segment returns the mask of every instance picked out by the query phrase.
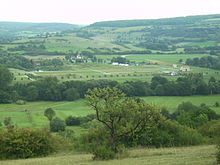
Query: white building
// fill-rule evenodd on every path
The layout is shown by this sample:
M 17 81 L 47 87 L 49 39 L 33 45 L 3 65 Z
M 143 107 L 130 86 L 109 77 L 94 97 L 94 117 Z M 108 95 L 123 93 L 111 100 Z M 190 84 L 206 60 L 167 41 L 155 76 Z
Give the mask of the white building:
M 117 62 L 113 62 L 112 65 L 117 66 L 120 64 Z

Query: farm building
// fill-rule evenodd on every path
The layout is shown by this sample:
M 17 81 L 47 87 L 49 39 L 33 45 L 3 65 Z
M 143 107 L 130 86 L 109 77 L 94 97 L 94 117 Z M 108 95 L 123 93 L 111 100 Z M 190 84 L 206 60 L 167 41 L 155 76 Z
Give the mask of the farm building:
M 120 64 L 117 62 L 114 62 L 111 64 L 116 66 Z
M 129 66 L 129 64 L 124 64 L 116 62 L 113 62 L 112 65 L 117 66 Z
M 188 66 L 183 66 L 180 68 L 180 72 L 181 71 L 185 72 L 190 71 L 190 67 Z

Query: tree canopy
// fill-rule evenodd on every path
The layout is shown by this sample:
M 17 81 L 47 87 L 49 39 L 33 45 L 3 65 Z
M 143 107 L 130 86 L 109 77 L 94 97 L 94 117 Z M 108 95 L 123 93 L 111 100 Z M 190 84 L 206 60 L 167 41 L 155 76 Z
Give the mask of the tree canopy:
M 115 88 L 105 88 L 101 89 L 95 88 L 93 90 L 89 90 L 86 96 L 87 102 L 89 106 L 91 106 L 96 113 L 97 120 L 102 123 L 104 127 L 107 131 L 110 137 L 110 143 L 112 150 L 116 153 L 118 152 L 119 138 L 132 136 L 137 133 L 142 131 L 147 125 L 150 125 L 160 118 L 158 113 L 155 111 L 155 107 L 147 104 L 142 101 L 142 100 L 134 98 L 127 98 L 124 93 L 122 93 L 119 89 Z

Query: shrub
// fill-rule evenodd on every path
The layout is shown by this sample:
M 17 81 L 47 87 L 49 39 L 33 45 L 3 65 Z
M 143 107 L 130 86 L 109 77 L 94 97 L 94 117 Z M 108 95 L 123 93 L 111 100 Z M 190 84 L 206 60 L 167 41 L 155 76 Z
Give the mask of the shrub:
M 71 141 L 72 141 L 76 140 L 75 133 L 74 131 L 70 129 L 66 129 L 65 131 L 57 133 L 59 134 L 59 135 L 65 138 L 70 140 Z
M 186 126 L 183 126 L 176 122 L 173 122 L 169 120 L 163 120 L 156 126 L 152 126 L 145 129 L 141 134 L 137 135 L 137 138 L 131 139 L 122 139 L 122 143 L 126 145 L 132 146 L 137 145 L 145 146 L 162 147 L 183 146 L 191 145 L 195 145 L 203 143 L 203 139 L 202 135 L 195 130 L 190 128 Z
M 0 151 L 0 159 L 7 159 L 26 158 L 42 156 L 46 156 L 51 153 L 55 151 L 54 145 L 55 143 L 53 138 L 49 132 L 45 130 L 42 130 L 38 129 L 34 130 L 29 128 L 18 128 L 8 127 L 7 129 L 0 132 L 0 145 L 1 143 Z
M 98 146 L 94 148 L 92 154 L 93 152 L 94 157 L 92 158 L 95 160 L 105 160 L 114 159 L 116 154 L 115 153 L 109 146 L 103 145 L 99 145 L 101 146 Z
M 65 121 L 66 125 L 69 126 L 76 126 L 80 125 L 80 118 L 78 117 L 68 116 Z
M 50 129 L 53 133 L 54 132 L 64 131 L 66 126 L 65 121 L 60 119 L 61 118 L 55 117 L 57 118 L 52 119 L 50 123 Z
M 16 103 L 18 105 L 25 105 L 27 103 L 23 100 L 17 100 Z
M 89 132 L 82 135 L 81 136 L 79 139 L 77 148 L 83 150 L 87 151 L 93 154 L 94 155 L 93 159 L 100 160 L 106 160 L 115 158 L 116 154 L 110 146 L 110 139 L 105 129 L 98 128 L 94 128 L 89 131 Z
M 95 114 L 91 114 L 83 117 L 80 117 L 68 116 L 65 121 L 67 126 L 75 126 L 84 124 L 89 122 L 96 118 L 96 115 Z
M 210 143 L 215 143 L 217 142 L 220 135 L 220 120 L 213 120 L 211 121 L 210 121 L 204 125 L 203 125 L 199 127 L 198 126 L 198 131 L 204 136 L 208 138 L 210 138 L 208 139 L 212 142 Z
M 3 122 L 5 126 L 7 126 L 12 125 L 12 121 L 11 117 L 5 117 Z
M 219 107 L 220 106 L 219 102 L 215 102 L 215 107 Z

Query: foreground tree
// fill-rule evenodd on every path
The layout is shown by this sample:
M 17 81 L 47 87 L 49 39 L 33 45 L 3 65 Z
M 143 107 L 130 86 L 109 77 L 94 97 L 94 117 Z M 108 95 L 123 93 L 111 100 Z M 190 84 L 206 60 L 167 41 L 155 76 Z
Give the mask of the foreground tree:
M 120 138 L 132 136 L 144 130 L 145 126 L 151 125 L 160 119 L 160 115 L 156 112 L 154 107 L 143 102 L 142 100 L 134 98 L 127 98 L 124 93 L 122 93 L 119 89 L 115 88 L 106 88 L 100 89 L 96 88 L 92 90 L 89 90 L 86 96 L 87 101 L 88 105 L 92 107 L 94 111 L 95 109 L 97 119 L 104 127 L 106 131 L 110 138 L 109 140 L 111 148 L 114 153 L 120 152 L 119 147 L 120 146 L 119 142 Z

